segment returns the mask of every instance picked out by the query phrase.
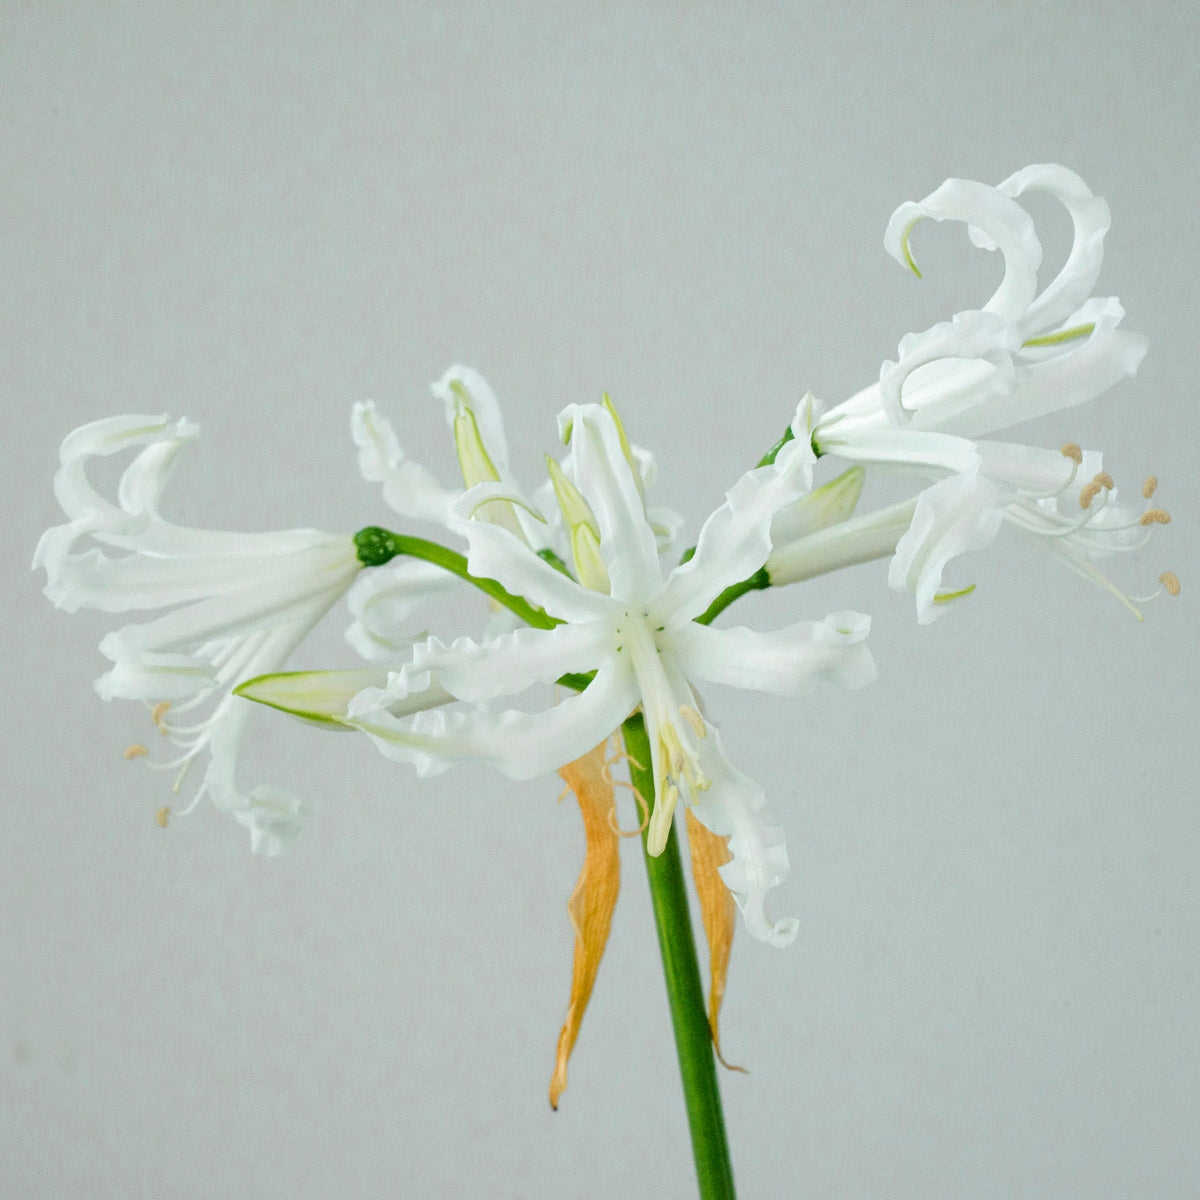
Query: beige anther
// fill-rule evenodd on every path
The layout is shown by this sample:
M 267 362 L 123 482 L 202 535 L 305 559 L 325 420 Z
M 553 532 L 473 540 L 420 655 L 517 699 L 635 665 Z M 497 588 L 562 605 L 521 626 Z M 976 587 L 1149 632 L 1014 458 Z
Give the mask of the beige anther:
M 1162 509 L 1158 508 L 1152 508 L 1145 511 L 1141 516 L 1139 520 L 1139 524 L 1145 526 L 1156 523 L 1161 524 L 1169 524 L 1171 519 L 1169 513 Z
M 1171 596 L 1179 596 L 1181 589 L 1179 578 L 1172 572 L 1167 571 L 1160 575 L 1159 580 Z
M 130 760 L 150 754 L 148 748 L 142 744 L 135 743 L 127 747 L 123 752 L 123 756 L 126 760 Z
M 162 828 L 167 828 L 169 817 L 171 811 L 170 807 L 163 807 L 156 811 L 156 822 Z
M 1150 499 L 1156 491 L 1158 484 L 1158 478 L 1154 475 L 1149 475 L 1144 482 L 1142 488 L 1142 494 L 1145 499 Z
M 697 736 L 702 739 L 706 737 L 706 730 L 703 719 L 697 709 L 690 705 L 682 705 L 679 710 L 680 714 L 685 718 Z
M 1079 464 L 1082 462 L 1082 451 L 1079 445 L 1074 443 L 1066 443 L 1060 449 L 1061 454 Z
M 1101 489 L 1101 484 L 1093 480 L 1084 486 L 1081 490 L 1079 498 L 1080 508 L 1085 510 L 1089 508 L 1092 501 Z
M 151 713 L 151 718 L 153 722 L 162 734 L 166 735 L 168 732 L 163 723 L 163 717 L 170 708 L 172 704 L 168 701 L 162 701 L 155 706 Z
M 1100 486 L 1110 490 L 1114 488 L 1115 484 L 1112 478 L 1107 472 L 1101 471 L 1094 476 L 1092 482 L 1099 484 Z

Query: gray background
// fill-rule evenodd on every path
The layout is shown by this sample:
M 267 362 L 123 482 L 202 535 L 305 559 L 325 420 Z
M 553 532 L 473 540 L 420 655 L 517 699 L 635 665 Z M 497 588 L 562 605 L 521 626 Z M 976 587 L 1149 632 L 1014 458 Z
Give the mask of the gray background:
M 354 737 L 328 738 L 263 713 L 247 749 L 244 775 L 294 786 L 320 811 L 289 857 L 252 859 L 243 830 L 209 807 L 161 832 L 152 821 L 168 781 L 120 755 L 147 727 L 137 705 L 102 705 L 91 691 L 108 618 L 52 612 L 28 566 L 38 532 L 60 519 L 49 488 L 59 439 L 81 421 L 128 411 L 185 413 L 205 431 L 170 489 L 167 512 L 187 523 L 248 530 L 303 525 L 348 531 L 386 516 L 376 489 L 359 481 L 346 427 L 352 401 L 374 396 L 415 455 L 451 477 L 453 459 L 426 384 L 457 359 L 483 370 L 503 399 L 520 475 L 536 480 L 561 405 L 611 392 L 635 438 L 660 452 L 660 495 L 696 524 L 779 431 L 803 387 L 833 402 L 871 380 L 902 334 L 981 302 L 998 270 L 955 229 L 921 231 L 922 284 L 887 258 L 880 243 L 891 209 L 955 174 L 995 182 L 1029 161 L 1066 162 L 1110 200 L 1114 221 L 1099 291 L 1117 293 L 1152 347 L 1139 376 L 1098 403 L 1018 430 L 1021 440 L 1100 447 L 1126 489 L 1154 470 L 1176 520 L 1141 559 L 1113 569 L 1134 591 L 1174 567 L 1185 593 L 1149 607 L 1145 626 L 1007 529 L 992 552 L 958 564 L 976 595 L 931 628 L 919 628 L 879 564 L 741 605 L 738 618 L 765 628 L 850 605 L 872 613 L 881 681 L 868 692 L 821 691 L 795 706 L 728 692 L 707 697 L 734 759 L 763 782 L 788 833 L 793 874 L 777 908 L 803 917 L 789 951 L 736 940 L 723 1027 L 728 1055 L 753 1073 L 722 1078 L 743 1196 L 1180 1196 L 1200 1193 L 1195 626 L 1197 196 L 1195 6 L 857 5 L 6 5 L 1 7 L 3 525 L 6 807 L 0 853 L 0 1195 L 26 1197 L 388 1196 L 683 1197 L 693 1194 L 689 1150 L 641 863 L 631 845 L 611 940 L 557 1116 L 544 1099 L 569 982 L 572 939 L 564 909 L 582 854 L 578 816 L 550 779 L 522 785 L 467 771 L 422 783 Z M 1064 254 L 1066 220 L 1050 204 L 1037 209 L 1051 265 Z M 341 659 L 341 619 L 319 633 L 301 666 Z

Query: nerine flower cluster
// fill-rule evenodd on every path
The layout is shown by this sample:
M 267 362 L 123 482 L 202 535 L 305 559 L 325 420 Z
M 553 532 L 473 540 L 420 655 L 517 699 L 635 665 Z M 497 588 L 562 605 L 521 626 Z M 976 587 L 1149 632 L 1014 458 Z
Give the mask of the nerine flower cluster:
M 474 762 L 520 780 L 543 776 L 581 760 L 640 711 L 651 748 L 654 796 L 643 796 L 649 853 L 662 851 L 682 808 L 727 846 L 720 876 L 755 938 L 782 945 L 795 936 L 796 920 L 771 915 L 768 896 L 789 871 L 784 839 L 762 788 L 725 755 L 715 717 L 699 697 L 713 683 L 797 698 L 820 682 L 859 688 L 875 678 L 867 614 L 806 612 L 798 589 L 795 623 L 767 632 L 730 623 L 723 610 L 751 589 L 789 585 L 857 563 L 886 558 L 888 585 L 912 596 L 918 621 L 930 622 L 971 594 L 953 568 L 959 554 L 984 549 L 1006 523 L 1135 610 L 1145 600 L 1118 587 L 1098 566 L 1107 556 L 1139 549 L 1169 517 L 1156 503 L 1153 477 L 1128 504 L 1094 452 L 1071 443 L 1045 448 L 990 439 L 1017 422 L 1087 402 L 1136 372 L 1147 341 L 1121 327 L 1124 312 L 1116 297 L 1095 295 L 1110 212 L 1079 177 L 1061 166 L 1034 165 L 993 186 L 956 179 L 894 213 L 884 241 L 890 254 L 917 274 L 912 237 L 921 220 L 961 222 L 975 246 L 1003 255 L 1004 279 L 986 304 L 904 337 L 869 387 L 832 406 L 797 395 L 780 444 L 731 486 L 723 503 L 685 543 L 675 514 L 651 503 L 654 457 L 631 443 L 614 404 L 570 404 L 557 418 L 562 457 L 548 457 L 545 481 L 528 491 L 511 472 L 499 402 L 479 373 L 454 366 L 432 387 L 452 430 L 464 482 L 448 486 L 404 453 L 388 421 L 369 402 L 355 406 L 351 428 L 364 478 L 380 486 L 397 528 L 336 535 L 303 529 L 245 535 L 178 526 L 161 518 L 157 504 L 177 455 L 198 432 L 187 420 L 137 415 L 100 419 L 65 438 L 54 488 L 67 520 L 43 534 L 33 563 L 47 572 L 46 594 L 61 608 L 144 614 L 106 635 L 99 648 L 111 665 L 95 684 L 102 698 L 140 700 L 175 751 L 162 760 L 137 741 L 125 753 L 167 770 L 187 810 L 205 796 L 249 829 L 254 851 L 276 855 L 296 839 L 308 807 L 277 784 L 243 785 L 236 752 L 252 698 L 326 726 L 359 731 L 387 757 L 428 776 Z M 362 661 L 346 671 L 280 673 L 316 622 L 344 599 L 352 616 L 346 639 Z M 1073 245 L 1061 271 L 1040 282 L 1041 245 L 1021 197 L 1036 190 L 1061 202 L 1073 224 Z M 478 624 L 451 642 L 420 635 L 423 607 L 476 584 L 487 593 Z M 866 470 L 893 472 L 912 486 L 908 499 L 873 512 L 855 514 Z M 99 493 L 87 476 L 92 458 L 130 454 L 114 500 Z M 842 473 L 814 488 L 814 471 L 825 458 L 843 463 Z M 525 692 L 556 683 L 557 695 L 531 708 Z M 413 523 L 439 531 L 435 541 L 412 536 Z M 1178 579 L 1163 572 L 1159 590 L 1178 592 Z

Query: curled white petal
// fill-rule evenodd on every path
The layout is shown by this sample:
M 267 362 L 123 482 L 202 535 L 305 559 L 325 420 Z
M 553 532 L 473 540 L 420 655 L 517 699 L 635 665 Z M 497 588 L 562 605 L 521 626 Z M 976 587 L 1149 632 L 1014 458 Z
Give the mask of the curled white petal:
M 998 246 L 1005 259 L 1005 275 L 998 289 L 982 308 L 1013 321 L 1029 307 L 1037 292 L 1037 273 L 1042 257 L 1042 250 L 1031 219 L 1021 206 L 998 190 L 976 181 L 950 178 L 921 202 L 906 202 L 893 213 L 885 233 L 884 246 L 895 259 L 919 274 L 909 246 L 909 236 L 914 225 L 923 218 L 960 221 L 983 232 L 988 246 Z
M 1029 305 L 1021 320 L 1021 328 L 1025 337 L 1071 323 L 1069 315 L 1089 297 L 1101 271 L 1104 239 L 1111 223 L 1108 205 L 1102 198 L 1096 196 L 1077 174 L 1058 164 L 1035 164 L 1018 171 L 998 185 L 997 190 L 1015 198 L 1030 190 L 1046 192 L 1062 203 L 1073 223 L 1072 246 L 1066 262 L 1058 274 Z
M 711 727 L 701 746 L 701 765 L 711 785 L 696 798 L 691 810 L 711 832 L 727 838 L 732 859 L 718 870 L 742 913 L 748 932 L 756 939 L 781 947 L 792 943 L 800 926 L 797 918 L 771 919 L 766 912 L 766 899 L 769 892 L 784 882 L 790 869 L 783 832 L 771 819 L 762 787 L 732 766 L 723 752 L 718 732 Z
M 931 623 L 946 606 L 936 602 L 941 589 L 943 572 L 950 561 L 962 553 L 983 548 L 993 540 L 1002 521 L 1004 508 L 1009 496 L 999 485 L 981 474 L 978 465 L 970 470 L 944 479 L 922 492 L 918 498 L 911 527 L 899 540 L 889 570 L 889 585 L 895 589 L 908 591 L 915 595 L 918 619 L 923 624 Z
M 994 313 L 983 311 L 958 313 L 951 321 L 936 325 L 921 333 L 909 333 L 899 344 L 900 359 L 896 362 L 885 360 L 880 369 L 880 395 L 884 412 L 893 425 L 901 426 L 911 420 L 915 408 L 905 405 L 902 393 L 906 381 L 917 369 L 942 360 L 957 359 L 990 363 L 1002 380 L 1011 378 L 1013 371 L 1012 355 L 1021 347 L 1021 335 L 1016 325 Z
M 395 563 L 361 573 L 347 594 L 347 603 L 353 620 L 344 633 L 347 643 L 365 659 L 383 662 L 396 662 L 427 634 L 420 628 L 418 615 L 427 604 L 465 586 L 456 576 L 433 564 L 413 559 L 403 559 Z
M 352 438 L 358 450 L 360 472 L 367 481 L 382 483 L 385 502 L 399 515 L 444 523 L 458 492 L 442 487 L 428 470 L 405 455 L 389 421 L 377 412 L 372 401 L 355 403 L 352 411 L 351 426 Z
M 761 632 L 742 627 L 717 629 L 692 623 L 674 630 L 664 644 L 686 668 L 692 678 L 788 696 L 800 696 L 822 679 L 847 687 L 860 687 L 874 681 L 878 674 L 866 641 L 870 628 L 870 617 L 854 612 L 839 612 L 818 621 L 803 622 L 772 632 Z
M 386 757 L 412 764 L 420 775 L 438 774 L 461 762 L 481 762 L 514 779 L 530 779 L 548 773 L 588 752 L 604 735 L 597 730 L 615 730 L 638 702 L 630 673 L 618 665 L 602 666 L 586 689 L 544 711 L 531 713 L 510 709 L 497 712 L 482 703 L 430 710 L 397 719 L 388 709 L 398 701 L 414 699 L 402 677 L 395 677 L 386 689 L 366 691 L 351 703 L 346 722 L 367 733 Z
M 764 566 L 772 548 L 771 529 L 775 515 L 811 490 L 814 455 L 810 432 L 814 418 L 812 397 L 802 400 L 792 424 L 793 436 L 780 450 L 774 462 L 745 473 L 727 494 L 725 502 L 706 520 L 700 532 L 694 556 L 672 572 L 655 604 L 663 622 L 673 628 L 702 614 L 725 588 L 746 578 Z
M 566 673 L 587 671 L 611 650 L 612 633 L 610 624 L 603 620 L 564 624 L 548 630 L 522 627 L 482 643 L 463 637 L 447 645 L 433 637 L 415 647 L 411 663 L 402 670 L 405 675 L 421 681 L 417 686 L 427 686 L 426 676 L 431 673 L 444 688 L 461 700 L 476 701 L 516 694 L 538 683 L 551 683 Z

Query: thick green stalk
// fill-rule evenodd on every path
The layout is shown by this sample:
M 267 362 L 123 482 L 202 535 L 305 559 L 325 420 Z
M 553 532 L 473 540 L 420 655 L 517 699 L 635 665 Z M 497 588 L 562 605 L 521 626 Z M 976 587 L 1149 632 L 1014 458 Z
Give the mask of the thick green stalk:
M 644 852 L 686 1105 L 699 1190 L 700 1200 L 733 1200 L 735 1192 L 731 1162 L 726 1135 L 711 1036 L 689 910 L 678 839 L 673 827 L 663 853 L 655 858 Z M 640 712 L 625 720 L 623 732 L 633 785 L 652 807 L 655 793 L 649 742 Z

